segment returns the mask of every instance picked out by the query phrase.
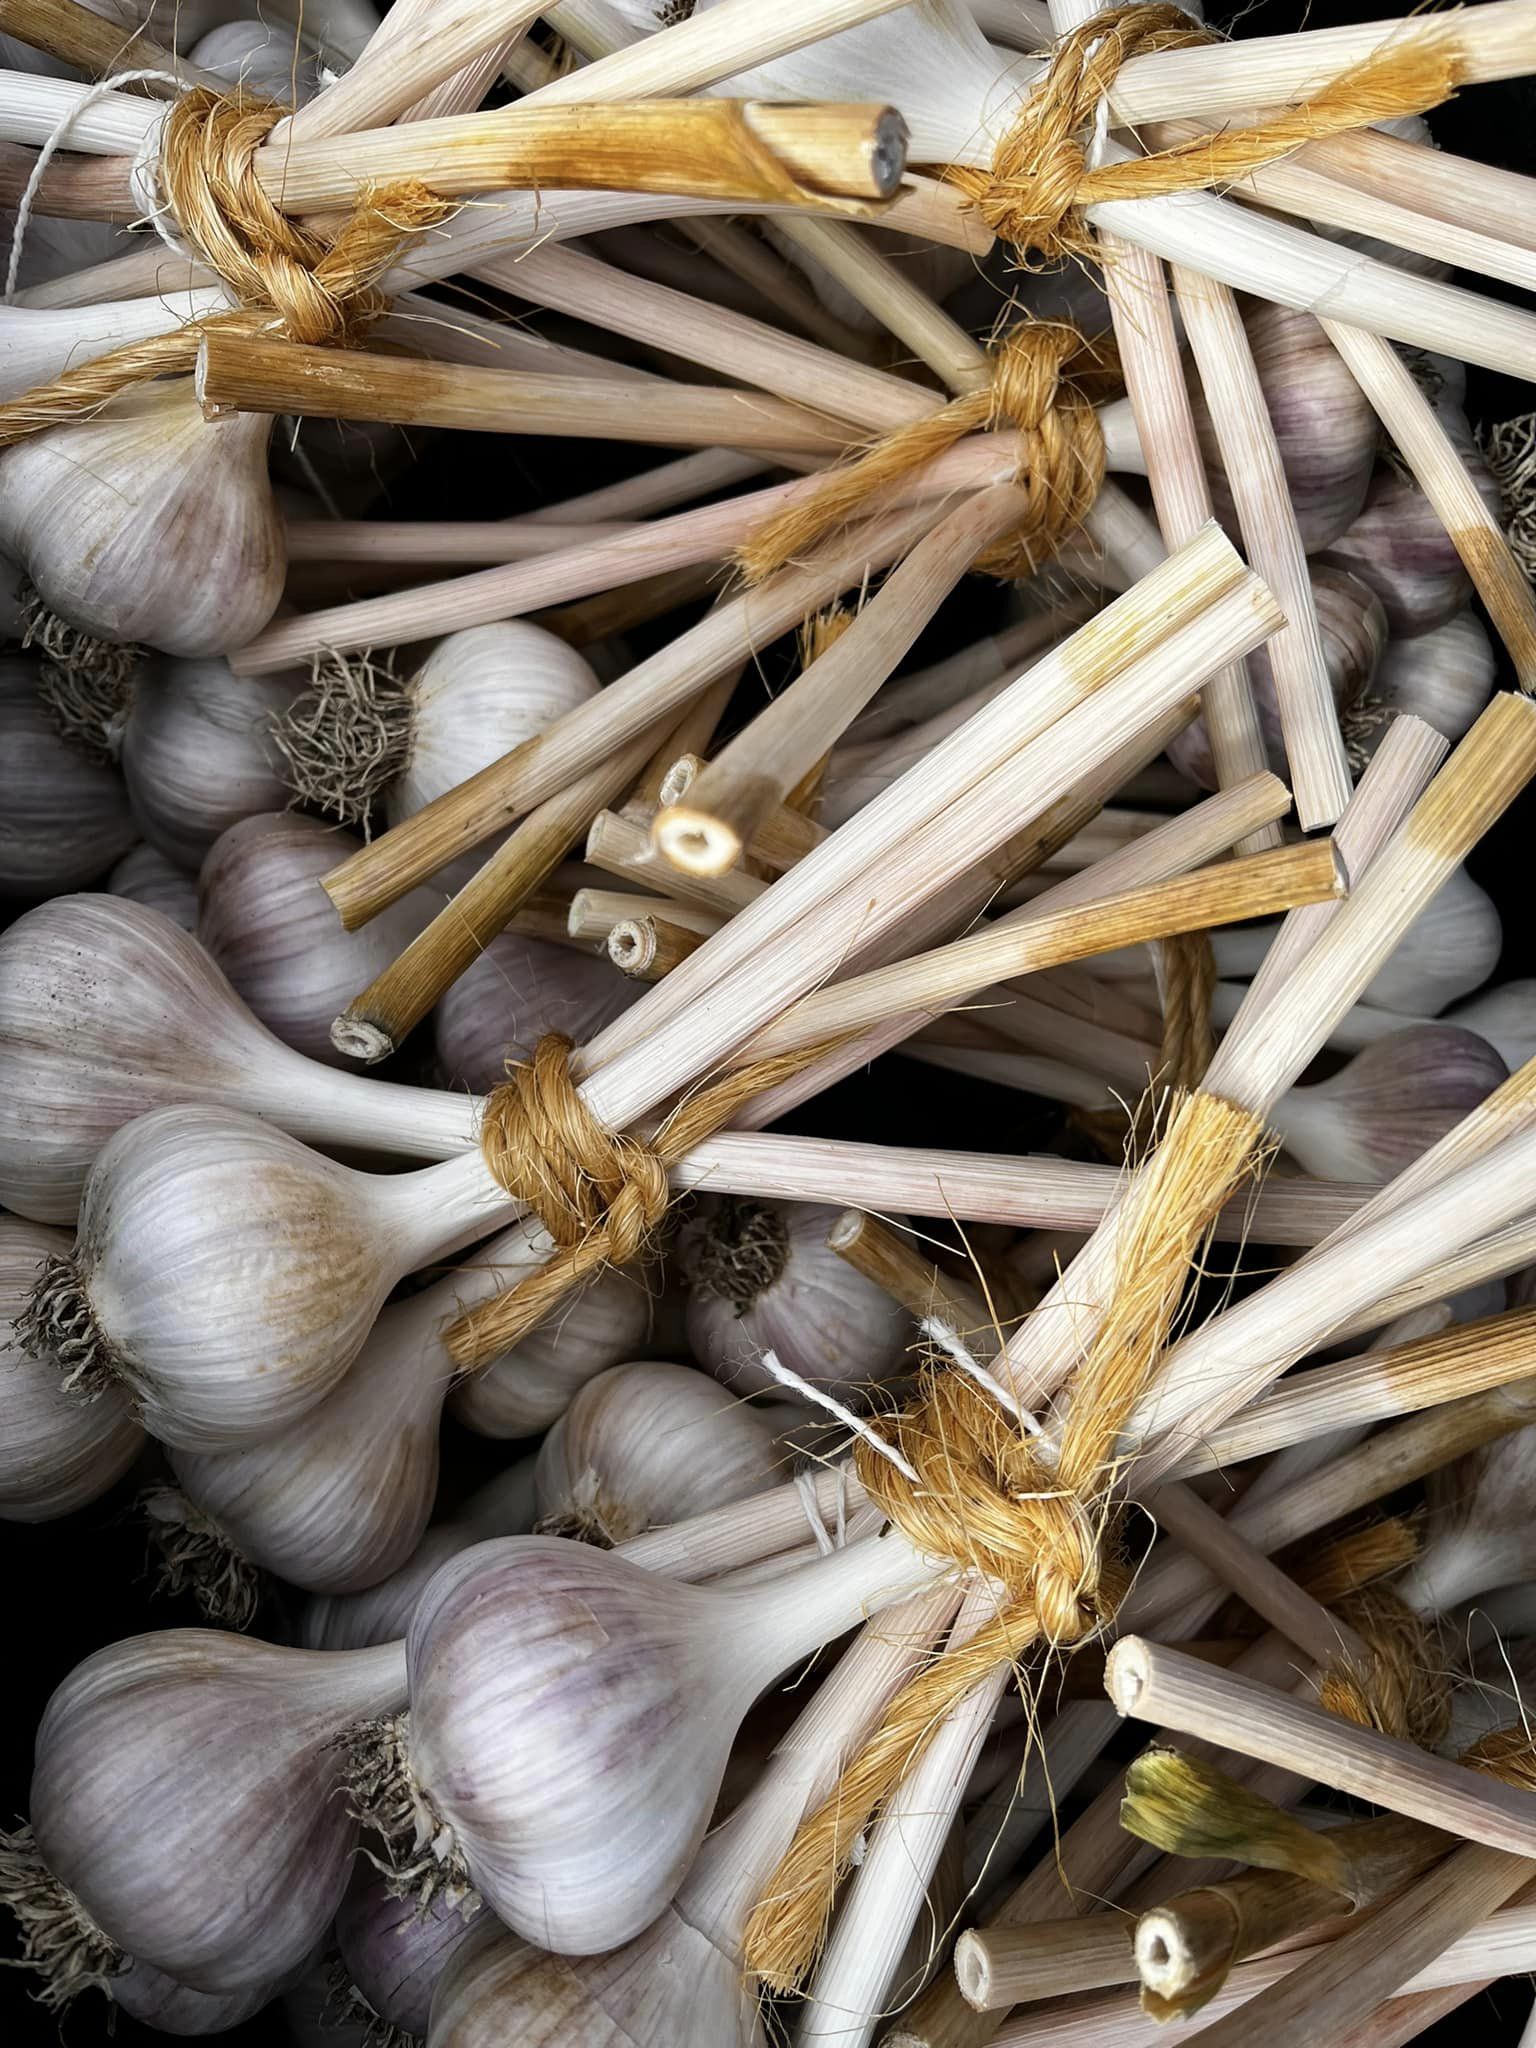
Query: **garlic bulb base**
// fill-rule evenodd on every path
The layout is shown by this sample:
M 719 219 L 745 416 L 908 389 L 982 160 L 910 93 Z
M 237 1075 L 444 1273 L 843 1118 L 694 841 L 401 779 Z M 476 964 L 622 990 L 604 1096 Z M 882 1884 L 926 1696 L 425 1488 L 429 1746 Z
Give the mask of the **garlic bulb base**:
M 49 608 L 34 586 L 24 582 L 18 597 L 24 623 L 22 645 L 43 657 L 37 686 L 40 704 L 59 735 L 95 761 L 108 763 L 116 758 L 118 733 L 135 674 L 146 654 L 143 647 L 105 640 L 79 628 Z
M 126 1382 L 119 1357 L 98 1322 L 90 1302 L 76 1257 L 73 1253 L 50 1255 L 42 1264 L 28 1303 L 15 1324 L 15 1336 L 24 1351 L 40 1360 L 53 1359 L 62 1371 L 62 1389 L 89 1401 Z
M 140 1504 L 160 1566 L 158 1590 L 173 1597 L 190 1593 L 204 1618 L 216 1626 L 243 1632 L 251 1626 L 263 1596 L 264 1574 L 244 1556 L 217 1523 L 201 1513 L 184 1493 L 166 1486 L 149 1487 L 140 1497 Z
M 409 1713 L 358 1722 L 348 1731 L 344 1782 L 351 1816 L 379 1837 L 389 1862 L 380 1865 L 395 1896 L 414 1899 L 423 1913 L 438 1898 L 468 1913 L 481 1904 L 453 1830 L 417 1782 L 409 1758 Z
M 587 1472 L 574 1484 L 570 1501 L 558 1510 L 542 1516 L 534 1522 L 531 1533 L 535 1535 L 561 1537 L 607 1551 L 643 1532 L 644 1523 L 602 1493 L 594 1473 Z
M 336 1050 L 350 1058 L 368 1064 L 374 1064 L 392 1055 L 396 1048 L 394 1040 L 380 1026 L 363 1019 L 342 1015 L 334 1019 L 330 1027 L 330 1041 Z
M 1486 435 L 1482 448 L 1500 493 L 1509 544 L 1526 576 L 1536 581 L 1536 413 L 1527 413 L 1499 423 Z
M 422 2048 L 422 2037 L 390 2022 L 378 2013 L 353 1980 L 341 1955 L 337 1953 L 329 1958 L 326 2003 L 320 2019 L 321 2027 L 344 2041 L 359 2030 L 366 2048 Z
M 363 654 L 345 658 L 333 655 L 316 661 L 312 685 L 272 722 L 273 741 L 282 758 L 284 777 L 296 801 L 347 824 L 363 820 L 384 789 L 400 775 L 410 757 L 414 711 L 411 695 L 394 672 Z
M 94 1988 L 109 1992 L 111 1980 L 125 1962 L 121 1950 L 100 1928 L 72 1892 L 50 1873 L 40 1855 L 30 1825 L 11 1833 L 0 1832 L 0 1906 L 10 1911 L 19 1926 L 23 1964 L 43 1978 L 43 1988 L 33 1996 L 47 2010 L 60 2015 L 82 1992 Z
M 725 1196 L 709 1229 L 687 1236 L 680 1251 L 690 1287 L 726 1300 L 741 1315 L 780 1278 L 788 1256 L 789 1238 L 783 1218 L 771 1205 L 747 1198 Z

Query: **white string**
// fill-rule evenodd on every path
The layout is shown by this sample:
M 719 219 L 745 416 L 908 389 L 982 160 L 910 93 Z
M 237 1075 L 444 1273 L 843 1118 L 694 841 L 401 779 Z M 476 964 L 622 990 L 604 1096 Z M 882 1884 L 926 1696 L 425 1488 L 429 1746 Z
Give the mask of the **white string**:
M 849 1468 L 845 1462 L 832 1468 L 836 1483 L 834 1528 L 830 1534 L 827 1530 L 817 1489 L 817 1470 L 809 1467 L 796 1473 L 793 1482 L 821 1556 L 828 1556 L 847 1546 L 847 1507 Z
M 1026 1434 L 1036 1436 L 1042 1435 L 1042 1425 L 1036 1417 L 1022 1409 L 1007 1386 L 979 1362 L 952 1326 L 936 1315 L 921 1319 L 919 1328 L 949 1360 L 988 1392 L 1014 1419 Z
M 897 1469 L 914 1485 L 921 1483 L 918 1474 L 901 1454 L 879 1436 L 871 1426 L 829 1395 L 783 1365 L 771 1349 L 761 1353 L 761 1363 L 776 1380 L 827 1410 Z
M 140 69 L 118 73 L 86 89 L 57 123 L 43 144 L 17 205 L 4 291 L 3 304 L 13 303 L 18 280 L 23 241 L 49 163 L 60 148 L 77 119 L 94 102 L 128 83 L 160 82 L 182 90 L 183 82 L 174 75 L 158 69 Z

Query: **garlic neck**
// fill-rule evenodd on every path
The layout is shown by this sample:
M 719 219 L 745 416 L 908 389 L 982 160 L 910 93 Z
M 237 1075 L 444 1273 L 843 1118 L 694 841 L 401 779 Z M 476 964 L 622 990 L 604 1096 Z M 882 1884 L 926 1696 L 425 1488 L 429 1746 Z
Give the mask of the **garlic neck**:
M 811 1655 L 893 1601 L 909 1596 L 956 1571 L 950 1560 L 924 1558 L 894 1526 L 888 1525 L 881 1535 L 859 1541 L 773 1581 L 724 1596 L 734 1610 L 732 1657 L 741 1655 L 755 1694 L 797 1661 Z
M 404 1275 L 471 1245 L 506 1220 L 514 1205 L 485 1167 L 477 1150 L 407 1174 L 360 1176 L 367 1206 L 376 1218 L 392 1265 Z
M 269 1117 L 306 1142 L 354 1146 L 364 1150 L 432 1160 L 452 1158 L 476 1145 L 481 1106 L 478 1099 L 452 1091 L 420 1088 L 321 1065 L 273 1039 L 270 1060 L 251 1074 L 254 1112 Z

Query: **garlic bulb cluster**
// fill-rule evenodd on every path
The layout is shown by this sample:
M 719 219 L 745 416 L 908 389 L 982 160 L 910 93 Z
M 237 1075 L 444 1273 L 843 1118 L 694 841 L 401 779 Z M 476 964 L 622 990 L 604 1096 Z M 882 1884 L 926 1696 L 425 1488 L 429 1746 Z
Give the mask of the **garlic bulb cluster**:
M 198 893 L 195 881 L 153 847 L 143 842 L 131 848 L 112 869 L 106 881 L 107 892 L 149 908 L 190 934 L 196 929 L 198 911 Z
M 271 618 L 281 593 L 287 552 L 266 469 L 270 419 L 252 413 L 206 421 L 187 378 L 141 385 L 86 421 L 47 429 L 0 453 L 0 550 L 18 562 L 50 611 L 77 628 L 111 642 L 140 644 L 186 658 L 224 653 L 249 641 Z
M 143 1436 L 120 1392 L 109 1389 L 98 1402 L 82 1403 L 65 1392 L 57 1360 L 28 1356 L 15 1341 L 14 1326 L 25 1310 L 43 1263 L 68 1253 L 68 1234 L 12 1216 L 0 1215 L 0 1521 L 38 1522 L 65 1515 L 103 1495 L 130 1469 L 142 1448 Z
M 223 1995 L 273 1986 L 307 1959 L 341 1903 L 355 1842 L 355 1827 L 336 1791 L 343 1760 L 336 1741 L 356 1721 L 396 1710 L 406 1689 L 402 1646 L 324 1656 L 210 1631 L 180 1630 L 132 1638 L 89 1656 L 53 1692 L 38 1732 L 30 1799 L 33 1856 L 13 1850 L 0 1874 L 0 1898 L 16 1912 L 26 1935 L 48 1924 L 74 1929 L 39 1962 L 82 1983 L 107 1978 L 126 1956 L 198 1991 Z
M 1361 514 L 1370 489 L 1379 431 L 1375 414 L 1356 381 L 1313 316 L 1278 305 L 1255 304 L 1244 317 L 1248 338 L 1279 448 L 1303 544 L 1309 553 L 1332 547 Z M 1198 380 L 1191 379 L 1191 400 L 1218 518 L 1233 529 L 1235 516 L 1221 463 L 1215 434 Z
M 791 1371 L 842 1399 L 857 1398 L 861 1389 L 899 1372 L 912 1337 L 911 1321 L 883 1290 L 854 1270 L 826 1245 L 826 1234 L 840 1212 L 822 1205 L 767 1202 L 728 1197 L 703 1200 L 679 1238 L 678 1263 L 689 1292 L 686 1326 L 690 1347 L 698 1361 L 738 1394 L 772 1391 L 781 1386 L 761 1361 L 769 1350 Z
M 656 1524 L 678 1521 L 770 1486 L 785 1462 L 775 1425 L 800 1418 L 781 1404 L 771 1413 L 741 1402 L 707 1375 L 686 1366 L 644 1360 L 612 1367 L 584 1385 L 546 1436 L 538 1456 L 536 1481 L 541 1530 L 613 1546 Z
M 89 758 L 62 736 L 40 697 L 38 664 L 28 655 L 0 655 L 0 898 L 39 898 L 87 885 L 106 873 L 139 836 L 121 779 L 106 761 Z
M 417 889 L 355 932 L 342 929 L 319 878 L 359 848 L 357 840 L 295 812 L 268 812 L 246 817 L 223 833 L 206 855 L 198 880 L 197 937 L 255 1016 L 284 1043 L 322 1064 L 344 1067 L 349 1061 L 332 1043 L 330 1025 L 352 998 L 390 964 L 433 917 L 442 900 L 427 889 Z
M 1480 1104 L 1508 1075 L 1506 1064 L 1491 1044 L 1471 1030 L 1439 1023 L 1414 1025 L 1384 1037 L 1360 1052 L 1335 1076 L 1310 1086 L 1293 1088 L 1282 1097 L 1271 1117 L 1290 1154 L 1307 1171 L 1322 1178 L 1379 1183 L 1394 1178 Z
M 412 814 L 595 695 L 599 684 L 585 660 L 556 635 L 525 621 L 514 620 L 453 633 L 439 643 L 418 672 L 404 682 L 375 664 L 338 662 L 320 667 L 313 687 L 299 696 L 274 728 L 289 788 L 299 800 L 347 824 L 364 819 L 377 799 L 390 825 Z
M 506 1078 L 508 1064 L 529 1060 L 542 1037 L 557 1031 L 581 1046 L 644 994 L 644 985 L 615 972 L 608 959 L 504 931 L 489 942 L 443 996 L 435 1013 L 436 1044 L 441 1067 L 448 1083 L 485 1094 Z
M 111 895 L 60 896 L 19 918 L 0 938 L 0 1203 L 43 1222 L 72 1222 L 88 1171 L 110 1135 L 151 1108 L 197 1100 L 238 1105 L 317 1141 L 427 1157 L 446 1157 L 470 1142 L 473 1110 L 463 1099 L 326 1070 L 296 1054 L 254 1019 L 209 956 L 191 936 L 145 905 Z

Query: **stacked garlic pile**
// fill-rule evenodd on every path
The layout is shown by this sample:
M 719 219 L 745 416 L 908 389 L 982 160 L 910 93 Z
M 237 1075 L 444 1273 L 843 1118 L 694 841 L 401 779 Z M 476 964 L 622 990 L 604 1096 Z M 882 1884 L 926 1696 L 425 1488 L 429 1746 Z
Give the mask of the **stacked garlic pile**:
M 546 6 L 53 0 L 5 22 L 0 137 L 10 228 L 0 412 L 0 1520 L 115 1564 L 132 1517 L 156 1560 L 113 1637 L 56 1672 L 0 1867 L 26 2026 L 433 2048 L 1136 2043 L 1176 2016 L 1204 2040 L 1395 2044 L 1536 1958 L 1536 1772 L 1529 1745 L 1536 995 L 1501 925 L 1536 747 L 1530 424 L 1489 426 L 1487 374 L 1528 375 L 1536 318 L 1494 286 L 1532 287 L 1531 180 L 1437 149 L 1440 103 L 1536 74 L 1536 3 L 1226 43 L 1174 11 L 1018 0 L 557 0 Z

